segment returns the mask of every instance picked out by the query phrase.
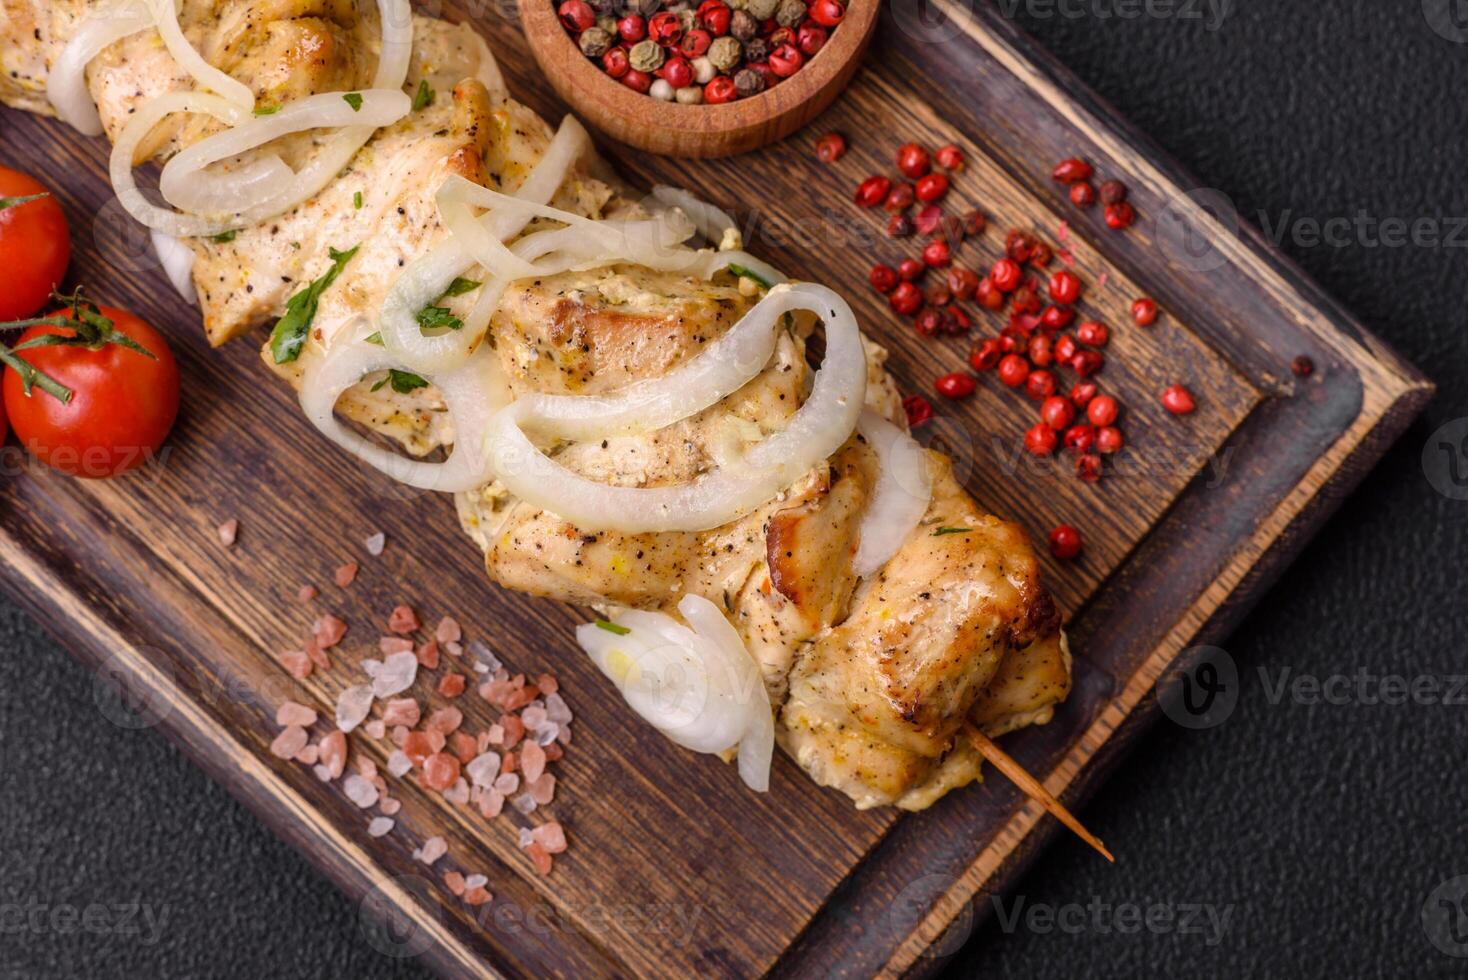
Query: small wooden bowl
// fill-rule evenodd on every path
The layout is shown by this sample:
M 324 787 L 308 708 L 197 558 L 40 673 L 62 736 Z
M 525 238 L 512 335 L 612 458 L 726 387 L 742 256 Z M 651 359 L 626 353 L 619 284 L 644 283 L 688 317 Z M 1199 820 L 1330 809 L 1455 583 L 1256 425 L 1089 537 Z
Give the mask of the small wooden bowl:
M 833 31 L 826 45 L 794 75 L 755 97 L 722 104 L 690 106 L 658 100 L 625 87 L 584 56 L 558 19 L 555 0 L 520 0 L 522 27 L 534 58 L 559 95 L 581 117 L 616 140 L 656 154 L 680 157 L 718 157 L 746 152 L 785 137 L 821 113 L 849 82 L 874 31 L 881 0 L 850 0 L 845 18 Z

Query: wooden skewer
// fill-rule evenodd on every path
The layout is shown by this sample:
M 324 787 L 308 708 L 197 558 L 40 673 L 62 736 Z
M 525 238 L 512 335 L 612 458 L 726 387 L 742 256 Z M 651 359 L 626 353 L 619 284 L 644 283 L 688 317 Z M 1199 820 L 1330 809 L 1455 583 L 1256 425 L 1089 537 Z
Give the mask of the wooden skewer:
M 976 727 L 971 723 L 965 723 L 964 731 L 974 748 L 989 762 L 1031 798 L 1041 803 L 1052 815 L 1110 862 L 1115 864 L 1115 858 L 1098 838 L 1092 834 L 1036 779 Z

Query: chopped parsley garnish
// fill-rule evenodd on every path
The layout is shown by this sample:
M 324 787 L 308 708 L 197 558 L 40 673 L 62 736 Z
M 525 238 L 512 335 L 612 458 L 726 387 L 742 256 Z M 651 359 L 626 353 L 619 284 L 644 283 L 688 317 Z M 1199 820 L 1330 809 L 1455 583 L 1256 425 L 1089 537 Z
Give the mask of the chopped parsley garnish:
M 353 199 L 354 209 L 362 209 L 364 201 L 362 191 L 358 191 L 354 193 Z
M 298 358 L 317 310 L 321 296 L 333 283 L 353 256 L 357 253 L 360 245 L 343 253 L 331 247 L 328 252 L 334 264 L 324 275 L 293 296 L 288 300 L 286 314 L 279 319 L 272 331 L 270 345 L 274 361 L 278 364 L 293 362 Z
M 402 394 L 406 394 L 416 389 L 428 387 L 428 382 L 418 375 L 408 372 L 389 368 L 387 376 L 375 384 L 370 390 L 374 393 L 389 383 L 395 392 Z
M 276 105 L 261 105 L 254 108 L 253 114 L 257 116 L 265 116 L 275 114 L 280 110 L 280 106 Z
M 772 288 L 773 284 L 757 273 L 743 266 L 731 263 L 727 266 L 728 270 L 737 276 L 751 280 L 764 289 L 768 289 Z
M 451 330 L 457 330 L 462 329 L 463 323 L 461 319 L 453 315 L 447 307 L 437 306 L 428 306 L 418 312 L 415 319 L 423 329 L 436 328 L 447 328 Z
M 363 102 L 363 97 L 360 93 L 354 92 L 343 94 L 343 100 L 352 107 L 354 111 L 360 112 Z
M 461 296 L 478 288 L 483 284 L 481 282 L 461 277 L 456 277 L 442 296 L 445 298 Z
M 595 621 L 596 627 L 611 633 L 618 635 L 628 635 L 632 631 L 628 628 L 606 620 L 599 619 Z
M 237 237 L 238 229 L 232 229 L 213 236 L 211 239 L 213 242 L 223 244 L 231 242 Z
M 373 344 L 377 346 L 385 346 L 385 344 L 380 331 L 379 332 L 375 332 L 364 339 L 366 343 Z
M 430 87 L 426 79 L 421 80 L 412 102 L 412 111 L 418 111 L 426 108 L 434 102 L 436 95 L 435 91 Z
M 932 536 L 936 537 L 954 534 L 965 534 L 973 532 L 971 528 L 950 527 L 945 526 L 939 528 L 933 532 Z

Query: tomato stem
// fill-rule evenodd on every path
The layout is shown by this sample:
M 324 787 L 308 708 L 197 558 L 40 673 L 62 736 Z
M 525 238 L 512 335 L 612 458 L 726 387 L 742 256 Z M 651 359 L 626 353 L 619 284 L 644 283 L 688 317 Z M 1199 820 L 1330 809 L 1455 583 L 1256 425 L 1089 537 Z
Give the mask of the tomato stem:
M 7 365 L 20 376 L 25 393 L 29 396 L 34 387 L 38 387 L 59 400 L 64 404 L 69 404 L 74 392 L 15 354 L 10 348 L 0 343 L 0 363 Z

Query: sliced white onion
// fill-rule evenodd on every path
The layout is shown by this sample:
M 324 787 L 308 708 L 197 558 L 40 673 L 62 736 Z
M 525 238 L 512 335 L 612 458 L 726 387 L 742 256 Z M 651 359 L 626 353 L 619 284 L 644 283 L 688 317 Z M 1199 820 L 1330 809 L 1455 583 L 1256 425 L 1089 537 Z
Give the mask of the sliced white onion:
M 273 153 L 252 161 L 245 167 L 223 173 L 210 173 L 206 168 L 219 161 L 238 156 L 281 137 L 313 129 L 343 127 L 364 131 L 368 136 L 379 127 L 392 124 L 411 112 L 411 99 L 399 89 L 361 91 L 359 107 L 354 109 L 341 92 L 323 93 L 296 100 L 267 116 L 255 117 L 234 128 L 207 137 L 176 154 L 162 170 L 159 187 L 164 198 L 180 210 L 201 214 L 238 215 L 240 220 L 256 223 L 287 211 L 318 193 L 339 171 L 342 166 L 307 166 L 298 174 Z M 332 144 L 320 151 L 334 158 L 343 150 Z M 350 149 L 355 154 L 360 142 Z
M 415 316 L 442 296 L 456 277 L 462 276 L 476 265 L 459 238 L 451 236 L 405 268 L 392 287 L 379 314 L 378 328 L 387 349 L 394 354 L 400 366 L 420 373 L 449 370 L 466 359 L 479 337 L 478 331 L 468 328 L 425 336 Z M 572 116 L 567 116 L 534 169 L 515 193 L 518 199 L 544 205 L 556 192 L 579 157 L 591 146 L 585 129 Z M 488 232 L 502 241 L 518 233 L 531 216 L 497 209 L 481 217 Z
M 406 79 L 410 64 L 413 39 L 413 18 L 410 0 L 377 0 L 381 25 L 381 47 L 373 85 L 375 89 L 401 89 Z
M 515 496 L 587 529 L 637 533 L 678 530 L 706 530 L 731 522 L 770 500 L 835 451 L 850 437 L 860 415 L 866 383 L 866 365 L 855 314 L 841 297 L 827 287 L 804 283 L 775 286 L 761 305 L 771 328 L 782 313 L 798 309 L 814 311 L 825 323 L 827 350 L 822 366 L 816 373 L 811 395 L 781 431 L 752 446 L 738 466 L 720 466 L 684 485 L 650 488 L 615 487 L 588 480 L 547 457 L 531 443 L 521 426 L 549 435 L 557 435 L 557 420 L 539 415 L 540 402 L 531 398 L 519 399 L 496 414 L 489 424 L 488 448 L 497 477 Z M 573 431 L 586 432 L 588 427 L 577 422 Z
M 613 631 L 588 623 L 577 628 L 577 641 L 618 688 L 632 709 L 675 743 L 698 753 L 722 753 L 738 746 L 741 778 L 754 790 L 767 791 L 773 747 L 773 715 L 757 664 L 718 607 L 698 595 L 684 595 L 678 606 L 687 626 L 662 613 L 629 610 L 618 613 Z
M 692 358 L 660 377 L 639 381 L 612 394 L 597 396 L 528 394 L 515 401 L 520 417 L 531 420 L 536 433 L 568 440 L 584 441 L 659 429 L 699 413 L 740 388 L 760 373 L 774 352 L 778 333 L 774 328 L 780 317 L 793 309 L 803 309 L 806 301 L 789 290 L 774 291 L 749 310 L 734 326 Z
M 858 423 L 858 429 L 877 455 L 880 472 L 859 530 L 859 545 L 854 561 L 854 571 L 860 577 L 868 577 L 884 566 L 906 542 L 925 514 L 931 499 L 931 478 L 928 470 L 926 450 L 900 428 L 870 409 L 864 409 Z
M 152 243 L 165 273 L 174 287 L 185 300 L 191 304 L 197 304 L 197 293 L 191 274 L 197 258 L 193 251 L 176 238 L 166 235 L 155 230 L 150 232 Z
M 248 111 L 254 109 L 255 99 L 253 93 L 247 86 L 208 63 L 186 38 L 178 22 L 178 9 L 183 0 L 145 0 L 165 46 L 182 69 L 190 75 L 201 88 L 216 93 L 230 103 Z
M 700 262 L 696 273 L 707 279 L 731 266 L 737 266 L 758 276 L 768 284 L 779 284 L 789 281 L 784 274 L 767 263 L 742 250 L 700 251 Z
M 360 326 L 349 328 L 343 341 L 307 371 L 300 389 L 300 403 L 309 420 L 328 438 L 386 475 L 416 488 L 458 493 L 479 487 L 494 477 L 487 456 L 479 449 L 488 419 L 509 401 L 508 389 L 494 353 L 485 346 L 459 369 L 440 376 L 425 376 L 441 393 L 450 413 L 455 433 L 453 453 L 444 463 L 429 463 L 413 460 L 390 451 L 340 424 L 333 411 L 340 396 L 369 373 L 399 366 L 389 351 L 351 335 L 360 332 Z
M 700 236 L 716 248 L 720 247 L 729 231 L 737 232 L 737 224 L 728 213 L 696 197 L 686 190 L 666 185 L 655 185 L 651 192 L 651 197 L 665 207 L 679 209 L 692 221 Z
M 137 147 L 161 120 L 178 111 L 210 115 L 231 126 L 239 125 L 249 117 L 249 110 L 241 108 L 216 95 L 193 91 L 165 93 L 150 101 L 135 113 L 119 135 L 110 155 L 109 170 L 113 188 L 124 208 L 144 225 L 175 237 L 192 237 L 218 234 L 243 225 L 238 222 L 223 221 L 198 215 L 187 215 L 150 203 L 137 186 L 133 172 Z
M 51 67 L 47 79 L 47 97 L 60 118 L 88 137 L 103 134 L 104 128 L 86 82 L 86 69 L 90 62 L 114 42 L 153 26 L 153 15 L 144 0 L 122 0 L 90 16 L 81 23 L 76 32 Z

